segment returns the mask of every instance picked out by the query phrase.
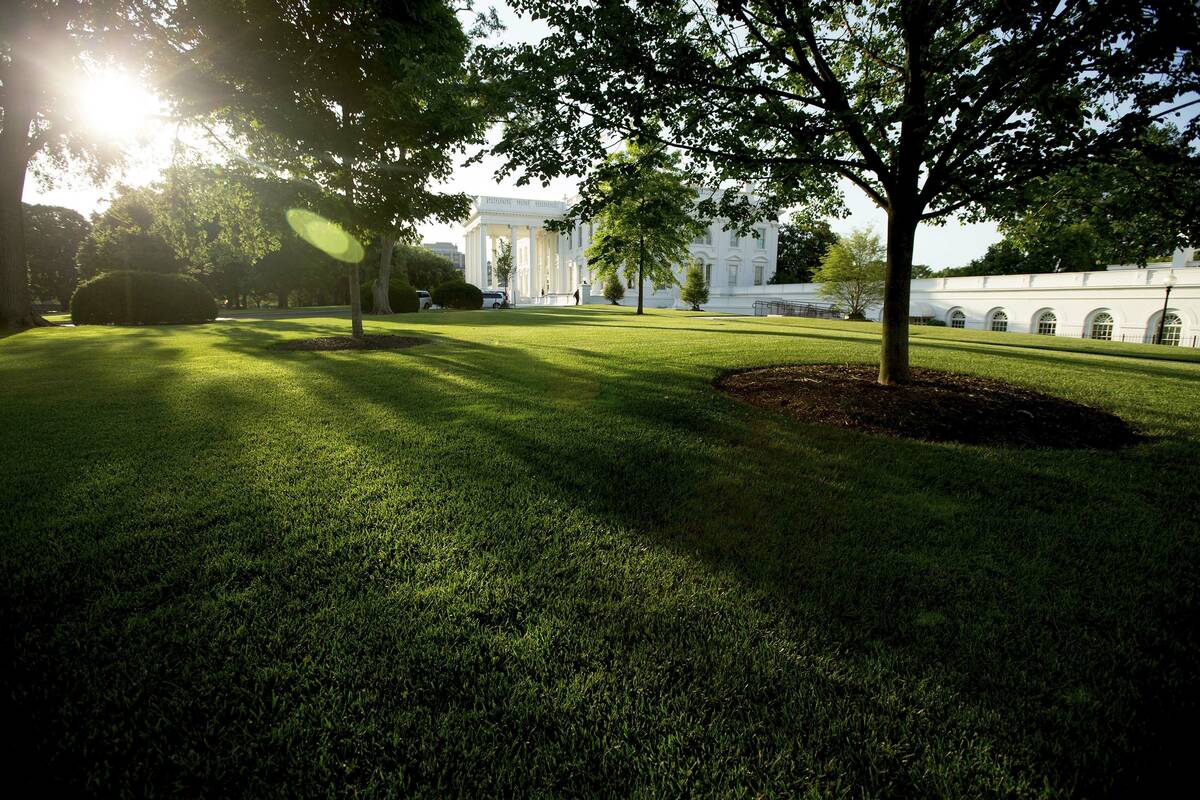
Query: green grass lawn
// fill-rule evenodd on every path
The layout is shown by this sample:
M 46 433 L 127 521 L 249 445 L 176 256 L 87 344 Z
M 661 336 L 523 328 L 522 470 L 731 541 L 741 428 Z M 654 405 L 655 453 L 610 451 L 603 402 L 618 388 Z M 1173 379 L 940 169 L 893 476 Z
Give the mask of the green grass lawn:
M 4 711 L 28 780 L 110 794 L 609 796 L 988 796 L 1133 793 L 1192 772 L 1200 665 L 1200 352 L 931 328 L 914 331 L 914 364 L 999 377 L 1117 412 L 1151 438 L 1123 452 L 998 450 L 890 439 L 798 423 L 721 397 L 708 384 L 720 370 L 758 364 L 875 360 L 877 325 L 586 308 L 426 314 L 368 321 L 368 331 L 414 333 L 434 343 L 402 352 L 271 352 L 273 341 L 348 332 L 345 318 L 243 320 L 187 327 L 40 329 L 0 339 L 0 447 L 6 691 Z

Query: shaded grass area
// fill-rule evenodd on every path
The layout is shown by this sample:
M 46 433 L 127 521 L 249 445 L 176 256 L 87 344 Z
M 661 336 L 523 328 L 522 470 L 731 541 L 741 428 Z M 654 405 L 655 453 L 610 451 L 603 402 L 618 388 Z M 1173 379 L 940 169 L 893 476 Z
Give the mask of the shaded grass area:
M 1150 438 L 1122 452 L 999 450 L 881 438 L 791 421 L 720 396 L 708 383 L 724 369 L 776 363 L 871 362 L 878 348 L 876 328 L 847 322 L 701 317 L 588 307 L 369 319 L 368 332 L 422 336 L 433 343 L 402 352 L 278 352 L 278 341 L 346 333 L 345 319 L 235 321 L 199 327 L 36 330 L 0 341 L 5 662 L 8 714 L 25 736 L 17 758 L 32 779 L 108 794 L 315 794 L 668 795 L 1088 795 L 1157 788 L 1183 773 L 1195 746 L 1200 480 L 1200 363 L 1090 342 L 1086 352 L 993 334 L 919 331 L 913 363 L 1012 381 L 1118 413 Z

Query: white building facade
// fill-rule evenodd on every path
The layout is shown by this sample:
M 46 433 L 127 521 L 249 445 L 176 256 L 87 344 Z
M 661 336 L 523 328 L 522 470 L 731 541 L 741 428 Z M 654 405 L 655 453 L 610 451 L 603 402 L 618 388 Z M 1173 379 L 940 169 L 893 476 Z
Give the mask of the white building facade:
M 1152 263 L 1143 268 L 1115 266 L 1103 271 L 933 278 L 917 280 L 911 282 L 910 312 L 913 317 L 939 321 L 950 327 L 1135 342 L 1155 342 L 1164 310 L 1163 343 L 1200 347 L 1200 251 L 1182 250 L 1175 253 L 1171 262 Z M 820 293 L 819 283 L 765 286 L 729 291 L 714 285 L 706 309 L 753 314 L 755 300 L 781 300 L 800 303 L 829 303 Z M 870 309 L 867 316 L 878 319 L 880 308 Z
M 486 289 L 501 288 L 494 269 L 501 240 L 512 243 L 515 271 L 508 293 L 520 304 L 563 305 L 573 303 L 577 289 L 585 301 L 600 294 L 585 254 L 595 232 L 592 223 L 579 224 L 567 235 L 545 229 L 546 221 L 563 219 L 570 205 L 566 202 L 482 196 L 475 198 L 464 231 L 467 281 Z M 766 286 L 775 272 L 778 226 L 774 221 L 758 224 L 751 235 L 740 236 L 717 219 L 690 246 L 691 257 L 703 266 L 708 284 L 729 290 Z M 664 308 L 681 307 L 680 287 L 646 285 L 646 306 Z M 677 281 L 683 283 L 687 264 L 676 265 Z M 627 295 L 626 302 L 636 303 L 636 297 Z
M 911 281 L 911 311 L 913 318 L 940 321 L 949 327 L 1135 342 L 1155 341 L 1162 318 L 1164 343 L 1200 346 L 1200 250 L 1177 250 L 1170 262 L 1153 263 L 1144 268 L 1115 265 L 1104 271 L 934 278 Z M 585 257 L 594 231 L 588 222 L 564 235 L 545 229 L 546 221 L 564 218 L 568 202 L 481 196 L 476 198 L 465 226 L 466 280 L 482 288 L 500 289 L 494 270 L 500 241 L 512 242 L 516 271 L 508 294 L 520 305 L 572 305 L 577 289 L 584 303 L 605 303 Z M 689 246 L 691 258 L 701 264 L 711 294 L 707 310 L 751 314 L 758 299 L 825 304 L 819 284 L 769 284 L 777 265 L 778 225 L 774 222 L 760 223 L 752 235 L 739 235 L 717 220 Z M 645 305 L 650 308 L 687 308 L 680 298 L 680 286 L 646 286 Z M 627 291 L 623 304 L 636 305 L 636 291 Z M 686 265 L 676 266 L 678 282 L 683 283 Z M 867 315 L 877 319 L 881 309 L 874 308 Z

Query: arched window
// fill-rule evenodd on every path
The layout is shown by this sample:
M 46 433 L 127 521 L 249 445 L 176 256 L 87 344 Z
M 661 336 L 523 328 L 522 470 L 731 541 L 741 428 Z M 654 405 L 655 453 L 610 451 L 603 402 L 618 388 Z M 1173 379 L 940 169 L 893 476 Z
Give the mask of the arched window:
M 1113 335 L 1114 321 L 1112 315 L 1107 312 L 1100 312 L 1094 316 L 1092 322 L 1090 330 L 1090 338 L 1101 340 L 1111 340 Z
M 1182 331 L 1182 319 L 1177 313 L 1168 311 L 1163 322 L 1161 344 L 1172 346 L 1177 346 L 1180 344 Z
M 954 309 L 950 315 L 950 328 L 965 328 L 966 316 L 964 312 L 960 309 Z
M 1056 335 L 1057 318 L 1053 311 L 1045 311 L 1038 316 L 1036 327 L 1036 333 L 1039 335 L 1047 335 L 1052 336 Z
M 1004 310 L 998 310 L 993 312 L 990 318 L 990 323 L 989 327 L 991 331 L 1000 332 L 1006 332 L 1008 329 L 1008 317 Z

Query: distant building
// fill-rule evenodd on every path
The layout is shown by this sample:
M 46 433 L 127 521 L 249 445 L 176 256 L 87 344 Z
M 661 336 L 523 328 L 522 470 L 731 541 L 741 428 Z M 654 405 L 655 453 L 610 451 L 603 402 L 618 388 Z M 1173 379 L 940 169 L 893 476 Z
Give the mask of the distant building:
M 464 273 L 465 267 L 465 254 L 459 251 L 457 247 L 452 243 L 448 242 L 426 242 L 421 245 L 422 247 L 448 259 L 452 262 L 457 270 Z

